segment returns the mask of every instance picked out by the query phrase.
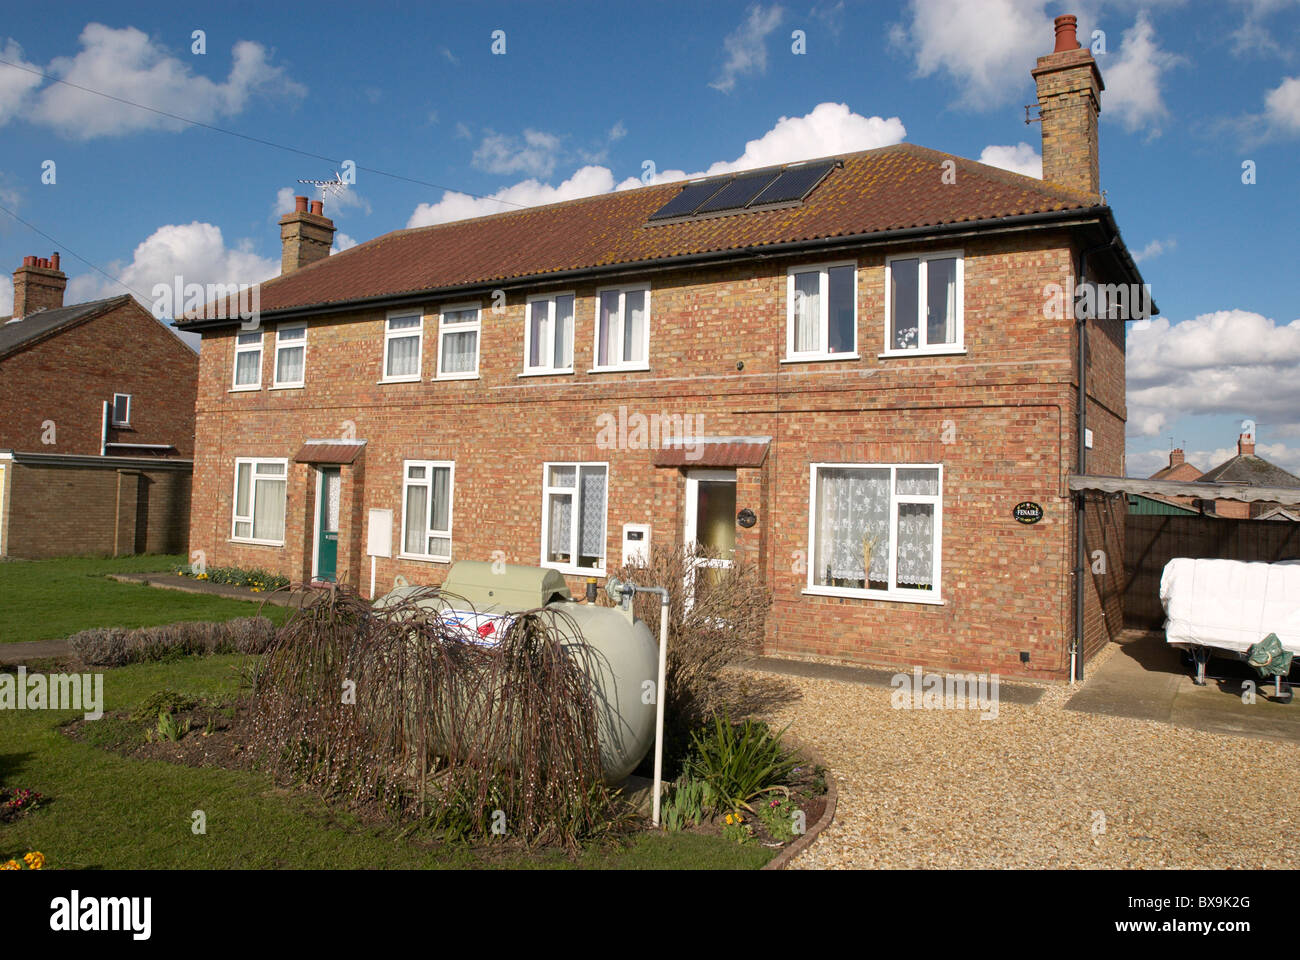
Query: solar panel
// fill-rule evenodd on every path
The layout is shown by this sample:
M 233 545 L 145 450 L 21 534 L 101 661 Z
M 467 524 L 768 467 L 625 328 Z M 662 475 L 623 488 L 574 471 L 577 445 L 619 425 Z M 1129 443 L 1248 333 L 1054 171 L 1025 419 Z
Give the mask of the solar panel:
M 721 190 L 696 208 L 694 213 L 701 214 L 743 208 L 770 184 L 780 176 L 779 171 L 765 171 L 760 173 L 746 174 L 737 176 Z
M 834 166 L 834 161 L 803 165 L 786 169 L 779 177 L 754 198 L 751 207 L 763 204 L 794 202 L 801 201 L 812 189 L 816 187 Z
M 715 178 L 715 179 L 691 183 L 686 186 L 676 195 L 647 219 L 651 221 L 676 217 L 689 216 L 700 204 L 711 197 L 728 182 L 728 178 Z

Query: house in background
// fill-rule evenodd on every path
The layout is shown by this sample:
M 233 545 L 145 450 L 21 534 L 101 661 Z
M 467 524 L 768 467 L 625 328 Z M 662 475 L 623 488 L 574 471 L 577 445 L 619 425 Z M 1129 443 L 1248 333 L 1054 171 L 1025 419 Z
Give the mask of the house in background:
M 1077 280 L 1140 286 L 1143 281 L 1100 194 L 1097 125 L 1102 76 L 1069 17 L 1057 18 L 1055 50 L 1036 62 L 1044 174 L 1042 181 L 909 144 L 695 181 L 657 185 L 385 235 L 329 256 L 334 223 L 304 197 L 281 221 L 282 276 L 260 286 L 260 326 L 240 325 L 229 306 L 177 321 L 202 336 L 190 545 L 216 564 L 264 568 L 302 582 L 339 581 L 370 595 L 373 553 L 380 595 L 397 581 L 438 584 L 456 559 L 499 560 L 559 569 L 577 594 L 647 548 L 698 543 L 722 564 L 753 563 L 773 590 L 767 652 L 1060 679 L 1122 626 L 1118 562 L 1100 577 L 1083 560 L 1093 548 L 1123 557 L 1123 501 L 1070 495 L 1070 476 L 1124 472 L 1125 328 L 1122 316 L 1073 317 L 1070 295 L 1054 310 L 1044 300 Z
M 1238 454 L 1196 478 L 1196 482 L 1293 489 L 1300 490 L 1300 478 L 1282 468 L 1255 454 L 1255 435 L 1244 433 L 1238 437 Z M 1246 519 L 1297 520 L 1296 507 L 1275 503 L 1213 499 L 1196 501 L 1203 513 L 1225 518 Z
M 0 318 L 0 556 L 23 558 L 184 551 L 188 535 L 198 357 L 129 294 L 66 307 L 63 302 L 66 279 L 56 253 L 48 259 L 28 256 L 14 273 L 14 310 L 11 318 Z
M 1150 515 L 1195 515 L 1200 512 L 1196 506 L 1197 498 L 1189 496 L 1162 496 L 1154 494 L 1142 494 L 1130 493 L 1128 499 L 1130 513 Z M 1201 471 L 1186 461 L 1184 449 L 1174 448 L 1170 453 L 1169 464 L 1152 474 L 1148 479 L 1184 482 L 1193 482 L 1201 476 Z

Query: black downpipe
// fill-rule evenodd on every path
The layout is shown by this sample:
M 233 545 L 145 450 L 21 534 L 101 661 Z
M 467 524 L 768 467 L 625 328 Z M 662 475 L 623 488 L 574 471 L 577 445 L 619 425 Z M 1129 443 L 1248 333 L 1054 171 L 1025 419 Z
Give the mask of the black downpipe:
M 1081 490 L 1075 493 L 1076 503 L 1075 634 L 1072 660 L 1075 667 L 1075 681 L 1082 681 L 1084 674 L 1084 635 L 1085 577 L 1088 569 L 1085 536 L 1086 506 L 1086 492 Z M 1077 453 L 1078 475 L 1086 476 L 1086 406 L 1087 402 L 1086 379 L 1088 343 L 1087 330 L 1088 316 L 1079 316 L 1077 299 L 1072 293 L 1075 318 L 1078 330 L 1078 383 L 1079 399 L 1077 417 Z M 1111 248 L 1116 244 L 1113 236 L 1109 242 L 1083 250 L 1080 255 L 1079 279 L 1075 290 L 1082 288 L 1086 282 L 1088 257 L 1092 254 Z M 1090 298 L 1092 306 L 1091 311 L 1095 313 L 1099 298 L 1095 295 Z

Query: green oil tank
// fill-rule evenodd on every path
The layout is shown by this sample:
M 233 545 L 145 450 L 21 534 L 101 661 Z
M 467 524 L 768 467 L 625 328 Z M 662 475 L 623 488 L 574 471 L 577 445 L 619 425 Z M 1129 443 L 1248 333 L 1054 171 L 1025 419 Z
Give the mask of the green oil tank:
M 584 661 L 598 715 L 598 739 L 604 780 L 611 784 L 620 783 L 638 766 L 654 742 L 656 708 L 652 697 L 645 696 L 647 680 L 653 684 L 657 676 L 658 642 L 648 626 L 629 611 L 574 601 L 562 575 L 555 570 L 521 565 L 459 560 L 440 587 L 448 597 L 430 597 L 417 603 L 462 626 L 470 641 L 491 644 L 498 631 L 504 632 L 513 614 L 542 607 L 562 613 L 573 621 L 592 654 Z M 403 586 L 375 602 L 377 609 L 397 602 L 426 588 Z M 466 599 L 469 609 L 456 609 L 454 597 Z

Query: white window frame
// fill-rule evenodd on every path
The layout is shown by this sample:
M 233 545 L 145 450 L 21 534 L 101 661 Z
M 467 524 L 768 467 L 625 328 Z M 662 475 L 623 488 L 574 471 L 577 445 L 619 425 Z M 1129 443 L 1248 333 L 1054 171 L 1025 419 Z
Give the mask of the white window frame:
M 262 379 L 262 366 L 264 339 L 263 330 L 247 331 L 236 331 L 234 343 L 234 362 L 232 372 L 231 391 L 253 391 L 261 389 Z M 256 352 L 258 357 L 256 382 L 249 384 L 239 384 L 237 380 L 239 365 L 239 354 L 248 352 Z M 257 342 L 255 346 L 251 344 L 241 345 L 238 340 L 242 336 L 253 335 L 257 335 Z
M 543 465 L 541 515 L 540 566 L 577 576 L 605 577 L 607 568 L 608 558 L 610 488 L 610 471 L 608 461 L 547 461 Z M 549 540 L 550 497 L 554 494 L 570 494 L 572 498 L 572 518 L 569 557 L 578 556 L 577 543 L 581 505 L 581 469 L 594 467 L 603 468 L 605 479 L 604 553 L 599 567 L 583 567 L 571 562 L 566 564 L 552 561 L 547 558 L 547 547 Z M 557 487 L 549 484 L 550 472 L 552 467 L 575 467 L 575 487 Z
M 399 558 L 427 562 L 450 563 L 454 550 L 453 530 L 454 526 L 455 462 L 439 460 L 404 460 L 402 468 L 400 539 L 399 544 Z M 411 486 L 425 486 L 428 491 L 427 503 L 428 511 L 424 525 L 423 541 L 426 545 L 430 537 L 445 537 L 449 543 L 446 555 L 412 552 L 407 550 L 406 533 L 407 490 Z M 436 530 L 432 528 L 433 494 L 432 473 L 433 469 L 449 469 L 447 530 Z M 412 481 L 409 476 L 410 467 L 425 467 L 427 475 L 424 481 Z
M 237 523 L 246 522 L 250 524 L 250 531 L 255 528 L 256 496 L 258 478 L 257 469 L 260 464 L 276 464 L 284 466 L 284 473 L 267 479 L 282 482 L 285 488 L 284 525 L 287 533 L 288 487 L 288 458 L 259 458 L 239 457 L 235 459 L 232 489 L 230 540 L 234 542 L 272 546 L 284 546 L 284 539 L 272 540 L 238 536 L 235 531 Z M 249 499 L 250 514 L 238 515 L 238 481 L 240 464 L 251 464 Z
M 523 371 L 521 376 L 540 376 L 574 374 L 575 370 L 577 305 L 578 299 L 574 291 L 567 290 L 543 294 L 532 295 L 526 298 L 524 317 L 524 334 Z M 571 353 L 568 366 L 562 368 L 553 366 L 555 339 L 557 334 L 556 315 L 556 299 L 567 296 L 573 297 L 574 307 L 571 322 L 573 326 L 571 333 Z M 533 303 L 545 302 L 549 304 L 548 311 L 546 343 L 541 345 L 540 355 L 546 358 L 546 363 L 533 367 L 528 364 L 532 349 L 532 332 L 531 315 Z
M 307 362 L 308 336 L 307 326 L 306 322 L 279 324 L 275 331 L 275 342 L 273 366 L 273 384 L 271 389 L 291 389 L 300 388 L 305 385 L 305 374 Z M 279 376 L 279 365 L 278 360 L 281 350 L 289 350 L 301 347 L 303 352 L 302 379 L 295 381 L 280 381 Z M 282 333 L 301 331 L 301 339 L 296 338 L 282 343 Z
M 923 355 L 939 355 L 962 354 L 966 352 L 964 340 L 964 251 L 959 249 L 932 252 L 903 254 L 888 256 L 885 261 L 884 303 L 885 307 L 885 334 L 884 349 L 879 357 L 903 357 Z M 928 260 L 956 259 L 956 292 L 955 343 L 930 346 L 927 342 L 928 332 L 927 314 L 928 298 Z M 893 347 L 892 263 L 901 260 L 918 260 L 918 346 L 913 348 L 898 349 Z
M 652 298 L 651 285 L 647 282 L 610 285 L 597 288 L 594 299 L 593 348 L 591 373 L 627 371 L 647 371 L 651 368 L 649 362 L 652 319 Z M 642 345 L 643 361 L 625 363 L 621 359 L 615 364 L 599 365 L 600 318 L 601 295 L 613 291 L 619 292 L 619 308 L 616 338 L 611 337 L 611 355 L 622 356 L 624 346 L 623 339 L 624 316 L 626 308 L 626 293 L 643 291 L 645 295 L 645 328 Z
M 811 595 L 884 600 L 935 605 L 942 605 L 942 565 L 944 468 L 940 463 L 847 463 L 815 462 L 809 464 L 808 519 L 808 568 L 804 593 Z M 817 521 L 817 470 L 824 469 L 866 469 L 889 470 L 890 509 L 888 525 L 889 535 L 888 590 L 851 588 L 815 584 L 815 544 Z M 897 527 L 898 507 L 899 503 L 920 503 L 934 505 L 934 578 L 933 589 L 926 591 L 897 587 Z M 933 469 L 938 471 L 938 495 L 896 494 L 897 470 Z
M 859 359 L 858 345 L 859 299 L 859 265 L 855 260 L 800 265 L 788 268 L 787 275 L 786 305 L 787 321 L 786 356 L 783 362 L 811 362 Z M 851 351 L 844 353 L 829 353 L 829 272 L 831 268 L 853 267 L 853 346 Z M 820 294 L 819 343 L 823 346 L 817 351 L 797 352 L 795 348 L 795 278 L 797 274 L 819 272 L 819 288 Z
M 129 428 L 131 421 L 131 411 L 132 395 L 123 393 L 114 393 L 110 414 L 110 425 L 115 428 Z M 118 397 L 126 397 L 126 414 L 124 419 L 118 420 L 116 416 L 117 404 Z
M 423 332 L 425 318 L 422 310 L 392 310 L 385 316 L 383 353 L 381 359 L 381 374 L 380 383 L 419 382 L 422 378 Z M 413 336 L 418 339 L 417 354 L 417 368 L 415 374 L 407 374 L 392 376 L 388 374 L 389 345 L 392 340 L 409 338 Z M 390 326 L 391 322 L 396 319 L 410 319 L 415 318 L 419 320 L 419 326 L 413 329 L 393 331 Z
M 434 380 L 480 379 L 479 371 L 482 348 L 482 309 L 481 302 L 467 302 L 441 306 L 439 313 L 438 358 Z M 442 369 L 443 349 L 444 338 L 447 334 L 476 332 L 476 346 L 474 371 L 467 372 L 444 373 Z M 460 311 L 474 309 L 478 318 L 472 323 L 452 324 L 449 329 L 445 320 L 447 312 Z

